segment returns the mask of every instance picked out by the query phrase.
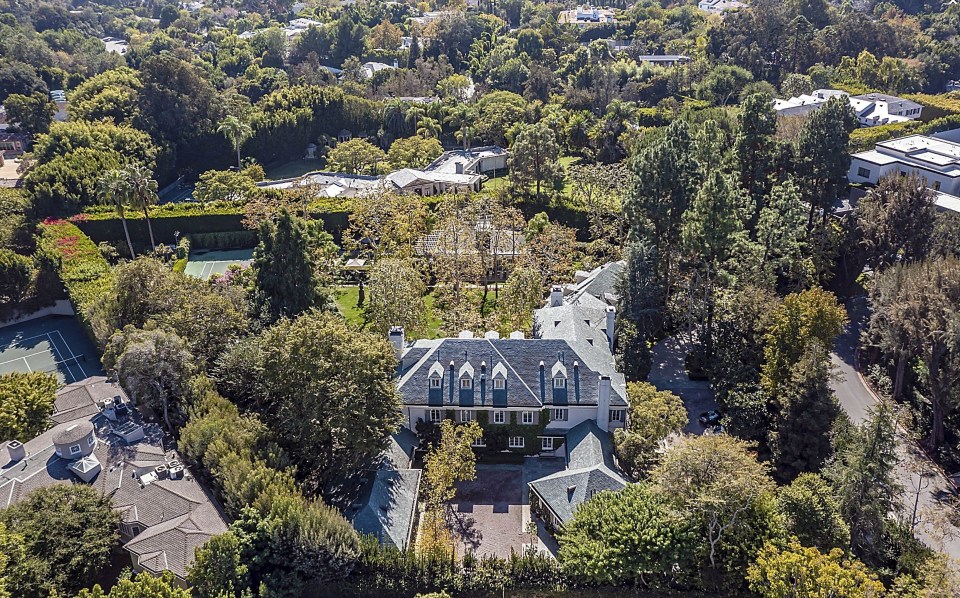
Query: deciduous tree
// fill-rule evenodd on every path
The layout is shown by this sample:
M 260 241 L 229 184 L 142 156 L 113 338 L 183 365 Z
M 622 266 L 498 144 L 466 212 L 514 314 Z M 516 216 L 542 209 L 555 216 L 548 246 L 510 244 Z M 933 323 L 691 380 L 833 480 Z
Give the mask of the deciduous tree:
M 0 511 L 0 524 L 6 525 L 8 532 L 22 537 L 26 559 L 17 563 L 12 576 L 12 593 L 19 598 L 45 598 L 53 592 L 63 595 L 72 595 L 88 584 L 108 563 L 112 552 L 119 543 L 119 515 L 113 508 L 108 498 L 95 488 L 80 484 L 59 484 L 35 490 L 20 501 Z
M 382 163 L 386 162 L 387 156 L 381 149 L 365 139 L 356 138 L 339 143 L 327 153 L 327 169 L 331 171 L 352 174 L 375 175 L 379 173 Z
M 392 326 L 402 326 L 409 337 L 418 338 L 426 332 L 426 306 L 424 300 L 426 289 L 421 273 L 409 261 L 396 258 L 385 258 L 376 261 L 369 271 L 369 280 L 366 287 L 368 297 L 365 310 L 366 323 L 371 331 L 384 337 Z
M 800 475 L 789 484 L 778 489 L 777 500 L 780 510 L 784 515 L 787 531 L 798 539 L 802 545 L 815 547 L 823 551 L 829 551 L 835 548 L 846 550 L 850 543 L 850 530 L 841 513 L 841 506 L 835 495 L 835 491 L 822 476 L 812 473 L 805 473 Z
M 751 590 L 766 598 L 819 598 L 825 596 L 840 598 L 878 598 L 886 592 L 884 586 L 862 562 L 845 557 L 841 549 L 836 548 L 825 554 L 814 547 L 804 547 L 794 539 L 784 549 L 771 542 L 765 545 L 748 571 L 747 578 Z
M 476 420 L 463 425 L 455 425 L 451 419 L 444 419 L 440 424 L 440 435 L 439 442 L 431 448 L 424 459 L 424 494 L 427 507 L 435 511 L 440 511 L 456 494 L 455 483 L 460 482 L 471 481 L 476 478 L 476 455 L 471 446 L 482 438 L 483 432 Z
M 680 431 L 688 422 L 688 416 L 681 398 L 669 391 L 659 391 L 651 384 L 644 382 L 632 382 L 627 385 L 627 392 L 630 405 L 627 429 L 617 429 L 614 439 L 616 450 L 620 465 L 635 479 L 642 477 L 656 461 L 658 451 L 664 448 L 663 443 L 667 437 Z

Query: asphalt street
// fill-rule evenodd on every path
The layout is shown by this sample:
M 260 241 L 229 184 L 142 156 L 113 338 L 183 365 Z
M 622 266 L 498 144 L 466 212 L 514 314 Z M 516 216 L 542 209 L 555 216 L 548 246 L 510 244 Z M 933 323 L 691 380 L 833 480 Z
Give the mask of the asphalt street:
M 901 514 L 905 521 L 915 523 L 915 535 L 932 548 L 946 553 L 954 559 L 960 559 L 960 530 L 949 521 L 948 515 L 953 508 L 951 500 L 954 496 L 951 484 L 939 469 L 923 453 L 917 445 L 904 431 L 900 429 L 898 452 L 900 459 L 897 470 L 898 478 L 903 488 L 903 510 Z M 878 399 L 862 379 L 857 370 L 857 350 L 860 333 L 868 317 L 867 301 L 863 298 L 856 298 L 846 305 L 851 322 L 839 338 L 831 358 L 836 368 L 836 378 L 832 386 L 841 406 L 853 422 L 859 424 L 867 419 L 871 408 L 877 403 Z

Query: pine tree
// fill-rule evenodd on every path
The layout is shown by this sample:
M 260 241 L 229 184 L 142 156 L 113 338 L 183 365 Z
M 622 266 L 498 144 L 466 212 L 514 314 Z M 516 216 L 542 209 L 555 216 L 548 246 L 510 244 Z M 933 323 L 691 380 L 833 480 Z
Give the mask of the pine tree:
M 801 130 L 796 146 L 797 163 L 795 167 L 803 199 L 809 204 L 808 228 L 812 228 L 818 213 L 822 222 L 826 221 L 834 203 L 848 184 L 847 175 L 851 160 L 848 150 L 850 133 L 857 127 L 857 119 L 846 98 L 831 98 L 822 108 L 814 112 Z
M 758 93 L 748 96 L 743 104 L 741 113 L 738 118 L 739 127 L 734 146 L 740 186 L 748 193 L 752 201 L 752 206 L 748 228 L 752 230 L 758 220 L 760 211 L 765 205 L 765 199 L 771 188 L 775 168 L 776 142 L 772 139 L 777 127 L 776 114 L 773 109 L 771 99 L 767 94 Z

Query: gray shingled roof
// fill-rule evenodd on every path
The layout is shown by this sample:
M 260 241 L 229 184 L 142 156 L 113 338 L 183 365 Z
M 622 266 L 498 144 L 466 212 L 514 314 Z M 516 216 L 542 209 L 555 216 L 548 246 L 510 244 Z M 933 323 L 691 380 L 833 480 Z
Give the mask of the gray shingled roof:
M 130 421 L 144 428 L 144 439 L 129 445 L 111 431 L 113 425 L 99 409 L 95 401 L 118 396 L 126 398 L 121 388 L 103 377 L 95 377 L 63 387 L 57 394 L 52 419 L 54 426 L 25 444 L 27 458 L 12 463 L 6 450 L 0 452 L 0 509 L 17 502 L 35 489 L 56 484 L 82 483 L 68 469 L 72 461 L 55 455 L 53 439 L 73 425 L 92 424 L 97 438 L 93 454 L 102 465 L 102 471 L 88 484 L 109 497 L 124 523 L 137 524 L 146 529 L 124 545 L 144 567 L 153 571 L 169 570 L 183 579 L 194 556 L 194 548 L 213 535 L 227 531 L 226 521 L 200 485 L 188 472 L 180 479 L 160 479 L 142 487 L 134 474 L 137 469 L 145 472 L 179 457 L 163 447 L 164 434 L 158 425 L 143 421 L 135 410 L 131 410 Z
M 604 432 L 591 420 L 587 420 L 568 431 L 566 436 L 567 458 L 568 469 L 530 482 L 531 487 L 545 504 L 551 509 L 564 524 L 572 518 L 578 506 L 598 492 L 605 491 L 616 491 L 626 487 L 627 481 L 618 472 L 613 456 L 613 448 L 609 433 Z
M 610 376 L 612 381 L 611 406 L 627 406 L 622 374 L 616 373 L 613 357 L 602 358 L 593 354 L 583 345 L 578 346 L 562 339 L 470 339 L 419 340 L 404 352 L 404 363 L 408 363 L 407 355 L 412 351 L 420 358 L 402 372 L 398 385 L 405 405 L 515 407 L 540 408 L 554 404 L 597 405 L 600 375 Z M 566 369 L 568 377 L 567 390 L 555 393 L 551 385 L 551 370 L 559 361 Z M 494 391 L 489 381 L 498 367 L 505 371 L 506 388 L 505 395 Z M 459 386 L 461 371 L 466 363 L 473 369 L 473 390 L 462 392 Z M 429 388 L 431 372 L 442 368 L 442 386 L 438 389 Z M 540 361 L 544 363 L 545 378 L 541 379 Z

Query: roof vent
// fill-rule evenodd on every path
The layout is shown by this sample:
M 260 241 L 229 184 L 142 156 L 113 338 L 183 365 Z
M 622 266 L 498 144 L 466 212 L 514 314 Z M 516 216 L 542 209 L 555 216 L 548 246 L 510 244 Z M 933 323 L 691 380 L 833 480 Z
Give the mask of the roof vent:
M 11 462 L 16 462 L 26 458 L 26 448 L 22 443 L 16 440 L 12 440 L 7 443 L 7 448 Z

